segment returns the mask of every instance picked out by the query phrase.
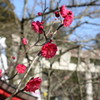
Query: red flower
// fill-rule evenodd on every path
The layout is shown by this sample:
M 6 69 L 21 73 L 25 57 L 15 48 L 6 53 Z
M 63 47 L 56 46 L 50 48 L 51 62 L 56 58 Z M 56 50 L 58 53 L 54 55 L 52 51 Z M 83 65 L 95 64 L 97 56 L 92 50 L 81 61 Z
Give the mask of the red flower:
M 68 10 L 67 10 L 65 5 L 64 5 L 60 7 L 60 12 L 63 18 L 65 18 L 68 12 Z
M 25 38 L 23 38 L 22 41 L 23 44 L 26 45 L 28 44 L 28 40 Z
M 2 77 L 2 70 L 0 68 L 0 77 Z
M 73 21 L 74 17 L 72 15 L 68 15 L 64 18 L 63 23 L 63 25 L 66 27 L 70 26 Z
M 56 11 L 55 14 L 56 17 L 59 17 L 60 15 L 58 11 Z
M 62 6 L 61 6 L 60 10 L 61 16 L 65 19 L 63 21 L 63 25 L 66 27 L 70 26 L 74 18 L 74 16 L 73 12 L 65 8 L 67 7 L 64 5 Z
M 32 78 L 26 85 L 24 89 L 26 91 L 31 92 L 35 92 L 38 88 L 39 90 L 42 80 L 38 77 L 36 78 Z
M 33 21 L 32 24 L 32 29 L 36 32 L 42 34 L 43 32 L 44 27 L 43 24 L 42 26 L 43 22 L 35 21 L 37 22 Z
M 40 12 L 38 12 L 38 16 L 41 16 L 43 14 Z
M 16 67 L 17 72 L 20 73 L 25 73 L 26 71 L 26 66 L 22 64 L 18 64 Z
M 56 44 L 51 43 L 47 43 L 42 47 L 41 54 L 42 56 L 48 59 L 54 57 L 56 54 L 57 48 Z

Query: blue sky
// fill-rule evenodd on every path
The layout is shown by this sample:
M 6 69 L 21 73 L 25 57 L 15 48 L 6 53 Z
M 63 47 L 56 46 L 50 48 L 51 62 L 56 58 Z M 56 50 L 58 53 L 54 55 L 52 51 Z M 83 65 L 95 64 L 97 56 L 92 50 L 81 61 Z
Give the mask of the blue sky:
M 85 24 L 75 30 L 74 34 L 71 36 L 71 40 L 72 38 L 73 40 L 77 38 L 79 39 L 80 36 L 80 39 L 86 39 L 93 38 L 97 35 L 96 34 L 100 32 L 100 26 L 90 25 Z M 14 4 L 15 8 L 15 12 L 19 19 L 20 17 L 20 20 L 23 14 L 23 10 L 24 0 L 12 0 L 10 1 Z M 94 23 L 100 24 L 100 18 L 96 18 L 92 19 L 88 17 L 83 17 L 81 21 L 81 22 L 88 21 Z M 27 6 L 30 11 L 31 11 L 32 8 L 35 2 L 33 2 L 37 0 L 28 0 L 29 2 L 28 1 L 28 6 Z M 42 11 L 41 7 L 40 6 L 39 4 L 35 9 L 35 14 L 37 14 L 37 13 Z M 80 10 L 78 9 L 72 9 L 76 17 L 77 13 L 76 12 L 80 13 L 83 8 L 80 8 Z M 66 5 L 70 3 L 66 2 L 66 0 L 62 0 L 61 4 L 60 5 L 66 4 Z M 48 6 L 49 6 L 48 3 L 49 5 L 49 0 L 48 0 L 47 5 Z M 71 25 L 73 26 L 75 22 Z M 38 0 L 39 2 L 41 1 L 39 0 Z

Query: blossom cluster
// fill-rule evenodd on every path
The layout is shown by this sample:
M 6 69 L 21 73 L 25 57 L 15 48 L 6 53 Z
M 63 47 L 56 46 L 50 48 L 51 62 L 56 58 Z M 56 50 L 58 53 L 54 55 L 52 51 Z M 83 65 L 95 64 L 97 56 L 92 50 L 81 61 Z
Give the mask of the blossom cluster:
M 60 7 L 60 11 L 56 11 L 55 14 L 56 17 L 60 17 L 60 15 L 64 18 L 63 21 L 63 25 L 66 27 L 70 26 L 73 21 L 74 17 L 74 16 L 73 12 L 65 8 L 67 7 L 64 5 Z
M 62 16 L 63 20 L 63 26 L 67 27 L 70 26 L 74 18 L 74 16 L 73 12 L 65 8 L 67 7 L 64 5 L 60 7 L 60 10 L 55 12 L 55 16 L 58 17 Z M 46 58 L 48 59 L 54 57 L 55 56 L 57 51 L 57 47 L 56 44 L 48 42 L 46 43 L 45 43 L 41 49 L 41 55 Z M 33 21 L 31 25 L 32 25 L 32 29 L 37 33 L 42 34 L 44 33 L 44 28 L 43 23 L 45 22 Z M 40 12 L 38 12 L 38 16 L 41 16 L 43 14 Z
M 63 20 L 63 26 L 67 27 L 70 26 L 74 18 L 74 16 L 73 12 L 65 8 L 67 7 L 64 5 L 60 7 L 60 10 L 55 12 L 55 16 L 58 17 L 62 16 Z M 56 54 L 57 48 L 56 44 L 50 43 L 45 43 L 42 48 L 41 51 L 41 55 L 44 57 L 48 59 L 54 57 Z M 36 33 L 43 34 L 44 32 L 44 28 L 43 23 L 45 22 L 33 21 L 32 24 L 32 28 Z M 40 12 L 38 12 L 38 16 L 41 16 L 43 14 Z
M 45 22 L 41 21 L 43 22 L 35 21 L 37 22 L 33 21 L 32 24 L 32 29 L 37 33 L 42 34 L 43 32 L 44 26 L 42 24 Z

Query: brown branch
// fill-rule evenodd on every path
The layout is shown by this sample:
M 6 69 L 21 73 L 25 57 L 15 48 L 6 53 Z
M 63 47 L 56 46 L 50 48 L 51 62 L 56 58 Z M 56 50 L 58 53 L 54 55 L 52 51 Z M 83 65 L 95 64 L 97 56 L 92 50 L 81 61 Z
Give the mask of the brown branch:
M 100 6 L 100 4 L 96 4 L 94 3 L 100 0 L 95 0 L 97 1 L 93 1 L 87 4 L 86 3 L 77 5 L 66 5 L 67 8 L 72 8 L 81 7 L 94 6 Z M 58 11 L 58 7 L 56 7 L 56 8 L 49 11 L 43 14 L 42 16 L 45 15 L 49 14 L 56 11 L 57 9 Z M 26 18 L 24 19 L 25 21 L 34 19 L 35 18 L 40 16 L 37 15 L 29 18 Z
M 99 26 L 100 26 L 100 24 L 88 22 L 87 21 L 84 23 L 89 24 Z

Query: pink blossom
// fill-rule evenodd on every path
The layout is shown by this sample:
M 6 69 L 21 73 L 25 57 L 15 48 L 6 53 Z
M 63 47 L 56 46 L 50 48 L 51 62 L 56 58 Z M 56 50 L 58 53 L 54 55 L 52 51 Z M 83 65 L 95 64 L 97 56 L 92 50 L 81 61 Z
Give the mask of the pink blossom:
M 65 5 L 62 5 L 60 8 L 60 12 L 62 17 L 65 18 L 68 12 L 68 10 L 67 10 Z
M 0 77 L 2 77 L 2 70 L 0 68 Z
M 57 51 L 57 47 L 56 44 L 51 43 L 47 43 L 42 47 L 41 51 L 41 55 L 46 58 L 48 59 L 54 57 L 55 56 Z
M 63 25 L 66 27 L 70 26 L 74 18 L 74 16 L 73 12 L 65 8 L 67 7 L 64 5 L 60 7 L 60 11 L 61 15 L 64 19 L 63 21 Z
M 38 33 L 39 31 L 39 27 L 37 23 L 37 22 L 32 21 L 34 22 L 32 22 L 33 30 Z
M 71 16 L 73 20 L 74 18 L 74 14 L 70 9 L 69 11 L 68 9 L 67 16 Z
M 40 12 L 38 12 L 38 16 L 41 16 L 43 14 Z
M 73 20 L 71 16 L 66 16 L 63 21 L 63 25 L 66 27 L 70 26 Z
M 74 17 L 74 14 L 69 10 L 68 9 L 68 14 L 67 15 L 64 19 L 63 21 L 63 25 L 66 27 L 70 26 L 73 21 Z
M 25 38 L 23 38 L 22 41 L 23 44 L 26 45 L 28 44 L 28 40 Z
M 35 92 L 38 88 L 39 90 L 42 80 L 38 77 L 36 78 L 32 78 L 26 85 L 24 89 L 26 91 L 31 92 Z
M 20 73 L 25 73 L 26 71 L 26 66 L 22 64 L 18 64 L 16 67 L 17 72 Z
M 67 7 L 64 5 L 62 7 L 61 5 L 60 12 L 61 14 L 63 18 L 64 18 L 69 15 L 72 16 L 74 16 L 73 12 L 65 8 Z
M 37 22 L 33 21 L 32 24 L 32 29 L 36 32 L 42 34 L 43 32 L 44 27 L 43 24 L 42 26 L 43 22 L 35 21 Z

